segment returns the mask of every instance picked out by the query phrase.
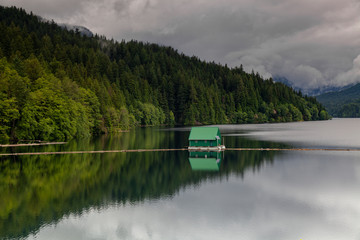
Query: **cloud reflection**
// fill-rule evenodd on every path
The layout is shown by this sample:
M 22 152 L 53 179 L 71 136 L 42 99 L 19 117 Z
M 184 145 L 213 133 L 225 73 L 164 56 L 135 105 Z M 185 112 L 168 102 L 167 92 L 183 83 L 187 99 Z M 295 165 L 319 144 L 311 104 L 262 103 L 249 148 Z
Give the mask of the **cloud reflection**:
M 318 121 L 282 123 L 268 124 L 252 124 L 230 125 L 224 125 L 219 127 L 225 137 L 244 136 L 259 140 L 280 142 L 284 143 L 291 144 L 295 147 L 316 148 L 360 148 L 360 137 L 359 119 L 334 119 L 330 121 Z
M 211 182 L 211 180 L 203 182 L 199 188 L 188 187 L 171 199 L 161 199 L 157 201 L 145 201 L 132 205 L 128 204 L 111 206 L 103 209 L 92 209 L 80 216 L 72 214 L 55 225 L 48 226 L 41 229 L 39 233 L 29 239 L 61 239 L 92 239 L 199 239 L 287 239 L 358 239 L 360 232 L 358 221 L 360 215 L 359 168 L 360 170 L 359 154 L 354 152 L 339 153 L 309 152 L 305 153 L 290 152 L 276 157 L 273 165 L 265 165 L 259 172 L 245 171 L 244 180 L 233 175 L 226 181 Z

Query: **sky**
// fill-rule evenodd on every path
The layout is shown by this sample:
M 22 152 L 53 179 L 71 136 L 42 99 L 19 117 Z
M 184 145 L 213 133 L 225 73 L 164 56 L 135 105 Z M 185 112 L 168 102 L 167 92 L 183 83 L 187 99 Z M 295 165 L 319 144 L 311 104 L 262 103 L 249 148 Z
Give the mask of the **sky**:
M 295 86 L 305 90 L 318 88 L 339 87 L 360 82 L 360 0 L 228 0 L 224 1 L 212 0 L 70 0 L 0 0 L 0 5 L 21 7 L 38 15 L 57 22 L 85 26 L 93 32 L 119 41 L 132 39 L 170 46 L 190 56 L 197 56 L 202 60 L 225 64 L 231 67 L 243 65 L 244 69 L 249 72 L 253 70 L 266 78 L 273 77 L 285 77 Z

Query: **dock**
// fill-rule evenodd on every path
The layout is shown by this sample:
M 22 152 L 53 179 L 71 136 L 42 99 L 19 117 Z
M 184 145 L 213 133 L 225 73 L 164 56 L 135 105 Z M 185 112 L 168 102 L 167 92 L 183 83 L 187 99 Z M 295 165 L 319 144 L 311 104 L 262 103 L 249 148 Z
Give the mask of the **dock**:
M 190 151 L 207 151 L 205 152 L 212 151 L 225 151 L 225 145 L 220 145 L 218 146 L 207 147 L 193 146 L 189 146 L 188 149 Z

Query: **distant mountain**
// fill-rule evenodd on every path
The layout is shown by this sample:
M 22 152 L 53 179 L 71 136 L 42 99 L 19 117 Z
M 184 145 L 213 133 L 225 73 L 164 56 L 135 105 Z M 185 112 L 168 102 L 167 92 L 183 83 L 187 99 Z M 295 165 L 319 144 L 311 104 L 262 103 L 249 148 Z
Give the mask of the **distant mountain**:
M 295 86 L 295 84 L 290 80 L 285 77 L 276 76 L 272 79 L 276 82 L 280 82 L 290 87 L 291 87 L 296 91 L 300 91 L 304 94 L 308 95 L 309 96 L 316 96 L 330 92 L 336 92 L 344 90 L 353 86 L 354 86 L 354 84 L 341 87 L 331 86 L 322 87 L 311 89 L 303 89 Z
M 274 82 L 279 82 L 284 84 L 288 86 L 293 88 L 294 89 L 296 88 L 293 83 L 294 82 L 292 82 L 288 79 L 285 77 L 278 76 L 274 76 L 273 78 Z
M 89 29 L 83 26 L 67 24 L 68 23 L 57 23 L 52 20 L 49 20 L 40 16 L 35 16 L 41 21 L 39 22 L 46 23 L 55 24 L 62 28 L 63 29 L 70 31 L 78 32 L 83 36 L 92 37 L 95 35 Z
M 93 37 L 95 35 L 87 28 L 82 26 L 74 25 L 72 25 L 63 23 L 61 24 L 57 24 L 61 27 L 69 31 L 72 31 L 77 32 L 77 31 L 82 35 L 89 37 Z
M 360 117 L 360 83 L 343 90 L 325 93 L 317 96 L 317 100 L 325 106 L 331 115 L 335 117 Z

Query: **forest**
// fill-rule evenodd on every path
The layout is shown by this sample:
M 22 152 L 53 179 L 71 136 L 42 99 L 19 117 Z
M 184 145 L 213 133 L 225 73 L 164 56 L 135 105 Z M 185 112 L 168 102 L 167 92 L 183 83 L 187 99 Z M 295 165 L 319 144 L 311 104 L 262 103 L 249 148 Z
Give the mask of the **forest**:
M 330 117 L 323 106 L 313 97 L 303 96 L 301 92 L 269 79 L 264 79 L 257 73 L 246 73 L 241 66 L 233 68 L 213 62 L 205 62 L 194 56 L 189 57 L 170 47 L 136 41 L 117 41 L 97 35 L 91 37 L 83 35 L 80 31 L 69 31 L 59 26 L 53 21 L 46 21 L 35 15 L 15 7 L 0 7 L 0 141 L 38 140 L 59 141 L 105 133 L 128 130 L 137 126 L 184 125 L 228 124 L 324 120 Z
M 352 86 L 336 92 L 330 92 L 322 94 L 316 97 L 318 101 L 322 103 L 330 114 L 335 117 L 346 118 L 360 118 L 360 84 L 356 84 Z
M 360 99 L 358 99 L 354 101 L 340 106 L 339 108 L 334 110 L 333 112 L 333 116 L 343 118 L 359 118 L 360 116 Z

